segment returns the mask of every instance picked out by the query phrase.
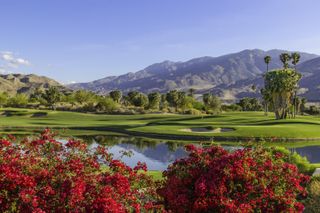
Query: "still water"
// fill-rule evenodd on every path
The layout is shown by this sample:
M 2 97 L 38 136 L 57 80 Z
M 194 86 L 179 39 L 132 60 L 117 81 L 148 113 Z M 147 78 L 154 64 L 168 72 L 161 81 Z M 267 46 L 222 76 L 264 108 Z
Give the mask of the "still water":
M 147 165 L 149 170 L 165 170 L 169 164 L 173 162 L 177 159 L 185 157 L 187 154 L 184 149 L 185 145 L 193 142 L 169 142 L 165 140 L 147 139 L 146 138 L 118 136 L 90 136 L 86 137 L 82 137 L 81 139 L 87 142 L 92 147 L 99 145 L 105 145 L 109 147 L 109 152 L 113 153 L 114 157 L 117 159 L 121 159 L 128 165 L 132 167 L 135 166 L 138 161 L 145 162 Z M 301 155 L 306 157 L 312 163 L 320 163 L 320 145 L 318 146 L 310 146 L 295 148 L 289 148 L 290 151 L 294 152 L 294 151 Z M 240 148 L 239 146 L 223 146 L 225 149 L 232 150 Z M 123 156 L 122 152 L 128 152 L 128 151 L 132 153 L 132 156 Z M 194 142 L 195 144 L 199 144 L 198 142 Z

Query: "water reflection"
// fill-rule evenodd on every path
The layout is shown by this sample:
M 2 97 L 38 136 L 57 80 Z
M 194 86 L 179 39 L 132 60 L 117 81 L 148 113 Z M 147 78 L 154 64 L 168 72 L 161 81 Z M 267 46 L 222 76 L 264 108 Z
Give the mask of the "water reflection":
M 177 159 L 185 157 L 187 154 L 184 149 L 184 146 L 191 142 L 182 142 L 153 139 L 127 136 L 100 135 L 96 136 L 84 136 L 76 137 L 81 139 L 87 143 L 92 147 L 99 145 L 109 146 L 109 151 L 114 154 L 114 157 L 118 159 L 122 157 L 122 152 L 126 152 L 130 151 L 134 154 L 130 157 L 123 157 L 122 160 L 128 165 L 132 167 L 139 161 L 147 163 L 148 169 L 151 170 L 165 170 L 169 164 L 173 162 Z M 312 163 L 320 163 L 320 146 L 317 142 L 315 145 L 302 147 L 292 148 L 287 148 L 292 152 L 296 152 L 302 156 L 304 156 Z M 229 146 L 223 146 L 226 150 L 232 151 L 243 148 L 240 146 Z M 194 142 L 195 144 L 199 144 L 198 142 Z
M 288 149 L 292 152 L 296 152 L 300 155 L 307 158 L 311 163 L 319 163 L 320 161 L 320 146 L 308 146 L 306 147 L 290 148 Z
M 149 170 L 165 170 L 169 164 L 173 162 L 177 159 L 185 157 L 187 154 L 183 147 L 188 143 L 184 142 L 168 142 L 160 140 L 141 138 L 137 137 L 109 136 L 86 136 L 80 138 L 85 141 L 92 147 L 96 146 L 97 144 L 104 145 L 110 147 L 109 150 L 114 156 L 117 159 L 121 159 L 128 165 L 132 167 L 136 165 L 138 161 L 143 162 L 147 164 Z M 132 152 L 133 155 L 129 157 L 127 156 L 122 156 L 122 153 L 128 151 Z
M 138 161 L 147 163 L 149 170 L 165 170 L 169 164 L 173 162 L 177 159 L 185 157 L 187 154 L 183 147 L 188 143 L 186 142 L 176 142 L 161 140 L 128 136 L 105 136 L 91 136 L 81 137 L 81 139 L 92 145 L 96 144 L 105 145 L 109 147 L 110 152 L 114 154 L 115 158 L 120 158 L 123 151 L 131 151 L 134 155 L 130 157 L 123 157 L 123 161 L 130 166 L 135 166 Z M 304 156 L 312 163 L 320 163 L 320 145 L 316 145 L 314 146 L 309 146 L 294 148 L 288 148 L 292 152 L 296 152 L 302 156 Z M 224 148 L 230 151 L 232 151 L 243 148 L 241 146 L 237 146 L 225 145 Z M 198 142 L 194 142 L 195 144 L 199 144 Z

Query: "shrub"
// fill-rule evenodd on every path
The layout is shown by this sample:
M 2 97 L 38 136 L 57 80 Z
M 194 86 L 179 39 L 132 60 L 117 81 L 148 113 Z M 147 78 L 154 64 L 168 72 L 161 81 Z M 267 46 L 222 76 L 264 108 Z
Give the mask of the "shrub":
M 283 147 L 275 147 L 271 148 L 266 148 L 268 149 L 274 153 L 275 153 L 279 152 L 283 154 L 283 159 L 287 162 L 296 165 L 300 173 L 311 173 L 313 172 L 313 168 L 307 158 L 302 156 L 295 152 L 292 153 L 287 149 Z
M 310 183 L 307 188 L 308 192 L 308 197 L 305 203 L 306 206 L 305 213 L 315 213 L 319 212 L 320 206 L 320 177 L 318 176 L 314 177 L 313 177 L 311 182 Z
M 306 191 L 303 185 L 308 182 L 309 177 L 298 173 L 297 167 L 284 161 L 283 156 L 280 152 L 274 154 L 261 147 L 253 149 L 247 148 L 230 153 L 218 146 L 214 146 L 207 148 L 197 148 L 190 144 L 187 149 L 190 153 L 187 158 L 178 160 L 168 167 L 168 170 L 163 173 L 164 177 L 163 186 L 157 191 L 163 200 L 166 209 L 175 212 L 302 212 L 304 207 L 302 203 L 297 200 L 298 194 L 302 197 L 306 195 Z
M 154 187 L 151 177 L 147 176 L 145 172 L 141 172 L 141 169 L 146 170 L 146 165 L 140 163 L 133 169 L 127 166 L 119 160 L 114 160 L 104 147 L 99 146 L 94 150 L 89 150 L 86 144 L 76 140 L 69 140 L 65 145 L 55 140 L 51 132 L 47 130 L 38 138 L 33 140 L 29 139 L 25 139 L 18 143 L 13 143 L 8 139 L 0 139 L 0 212 L 130 212 L 144 210 L 152 208 L 156 193 Z
M 202 112 L 196 109 L 191 109 L 186 111 L 185 110 L 185 114 L 195 115 L 200 116 L 198 115 L 202 115 Z

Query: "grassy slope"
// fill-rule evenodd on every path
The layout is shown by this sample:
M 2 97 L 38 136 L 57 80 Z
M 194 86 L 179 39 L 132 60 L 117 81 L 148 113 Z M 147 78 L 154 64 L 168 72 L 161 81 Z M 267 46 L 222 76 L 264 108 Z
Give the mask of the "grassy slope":
M 19 127 L 16 131 L 28 132 L 28 129 L 49 127 L 53 128 L 57 127 L 62 128 L 83 128 L 82 133 L 89 133 L 86 129 L 103 128 L 105 127 L 143 133 L 149 133 L 183 135 L 219 136 L 234 137 L 267 137 L 290 138 L 320 138 L 320 118 L 311 116 L 300 116 L 296 119 L 289 119 L 281 121 L 275 121 L 271 113 L 267 118 L 260 112 L 238 112 L 226 113 L 216 116 L 204 116 L 178 115 L 164 115 L 158 114 L 136 115 L 100 115 L 68 112 L 46 111 L 40 111 L 43 113 L 47 113 L 47 115 L 38 117 L 34 115 L 40 110 L 12 109 L 0 109 L 0 115 L 5 111 L 12 110 L 17 111 L 8 116 L 0 116 L 0 128 L 3 132 L 7 132 L 13 127 Z M 234 128 L 235 131 L 220 133 L 202 133 L 184 132 L 180 130 L 193 127 L 225 127 Z M 97 131 L 90 133 L 94 134 L 98 132 Z

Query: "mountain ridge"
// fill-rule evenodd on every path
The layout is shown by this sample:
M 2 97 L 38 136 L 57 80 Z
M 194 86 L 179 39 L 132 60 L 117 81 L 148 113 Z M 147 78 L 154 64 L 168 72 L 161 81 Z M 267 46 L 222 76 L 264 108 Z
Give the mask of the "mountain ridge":
M 266 65 L 263 59 L 266 55 L 270 55 L 272 59 L 269 65 L 270 70 L 283 66 L 279 59 L 279 55 L 284 52 L 295 52 L 286 50 L 273 49 L 266 51 L 259 49 L 247 49 L 237 52 L 215 57 L 209 56 L 198 57 L 183 62 L 179 61 L 177 62 L 166 60 L 162 62 L 152 64 L 143 69 L 136 72 L 131 72 L 117 76 L 110 76 L 90 82 L 67 85 L 73 89 L 85 89 L 104 94 L 116 89 L 122 90 L 124 93 L 134 90 L 147 93 L 156 91 L 161 92 L 166 92 L 173 89 L 184 90 L 191 88 L 195 88 L 200 94 L 209 91 L 218 93 L 222 98 L 224 93 L 228 93 L 234 98 L 238 98 L 244 95 L 255 96 L 255 92 L 249 91 L 242 88 L 237 88 L 237 84 L 243 88 L 244 82 L 248 82 L 257 83 L 261 88 L 261 76 L 266 70 Z M 320 57 L 319 55 L 298 51 L 301 55 L 301 59 L 298 67 L 303 73 L 308 73 L 308 67 L 317 63 L 315 62 L 311 64 L 306 62 Z M 318 68 L 311 69 L 315 73 Z M 313 90 L 318 87 L 314 86 Z

